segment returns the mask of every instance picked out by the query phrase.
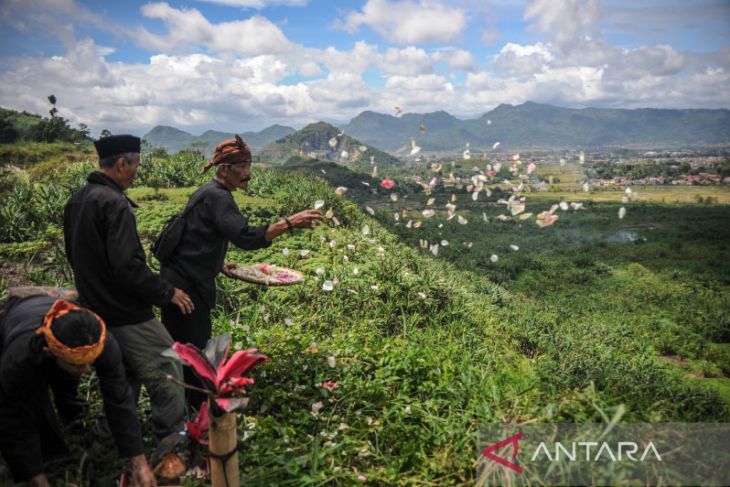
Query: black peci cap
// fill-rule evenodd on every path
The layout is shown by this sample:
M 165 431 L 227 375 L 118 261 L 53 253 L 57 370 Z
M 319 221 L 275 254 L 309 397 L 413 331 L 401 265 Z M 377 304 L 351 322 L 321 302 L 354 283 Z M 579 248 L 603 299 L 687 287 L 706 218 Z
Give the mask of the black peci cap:
M 94 142 L 95 147 L 99 157 L 101 159 L 119 154 L 128 153 L 140 153 L 141 142 L 140 138 L 132 135 L 114 135 L 102 138 Z

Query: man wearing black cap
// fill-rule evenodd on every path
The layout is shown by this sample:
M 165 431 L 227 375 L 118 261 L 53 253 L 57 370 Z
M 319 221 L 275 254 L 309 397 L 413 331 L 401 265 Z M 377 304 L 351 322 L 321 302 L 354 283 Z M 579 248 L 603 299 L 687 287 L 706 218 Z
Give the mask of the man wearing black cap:
M 160 353 L 173 345 L 173 340 L 160 321 L 155 318 L 152 307 L 172 303 L 183 313 L 191 313 L 194 305 L 187 294 L 171 285 L 150 270 L 146 263 L 145 254 L 137 232 L 133 209 L 138 206 L 123 193 L 132 184 L 140 163 L 140 139 L 130 135 L 120 135 L 100 139 L 95 144 L 99 157 L 100 170 L 91 173 L 87 179 L 87 185 L 72 196 L 64 209 L 64 230 L 66 255 L 73 270 L 81 304 L 93 310 L 104 319 L 121 348 L 130 380 L 144 384 L 147 388 L 151 403 L 151 414 L 155 435 L 166 444 L 183 429 L 185 410 L 183 395 L 178 387 L 166 380 L 166 374 L 182 380 L 181 366 Z

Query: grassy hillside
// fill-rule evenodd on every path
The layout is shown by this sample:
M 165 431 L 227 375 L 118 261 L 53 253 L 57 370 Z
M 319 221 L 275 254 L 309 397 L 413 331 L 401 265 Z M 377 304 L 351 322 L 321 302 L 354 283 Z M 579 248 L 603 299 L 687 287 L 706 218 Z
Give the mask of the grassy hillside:
M 10 144 L 0 144 L 0 166 L 11 165 L 28 169 L 32 176 L 39 179 L 53 172 L 62 172 L 75 162 L 86 161 L 97 161 L 96 152 L 91 144 L 77 144 L 69 142 L 55 142 L 51 143 L 37 142 L 23 142 Z
M 334 163 L 295 161 L 276 170 L 256 170 L 248 194 L 237 193 L 235 198 L 254 226 L 309 207 L 320 198 L 339 221 L 277 239 L 270 248 L 254 252 L 231 249 L 228 260 L 240 263 L 268 262 L 299 269 L 307 278 L 298 286 L 265 288 L 219 277 L 219 304 L 213 315 L 215 333 L 232 332 L 237 348 L 258 347 L 271 361 L 255 371 L 250 405 L 240 417 L 242 482 L 249 484 L 352 485 L 360 474 L 375 485 L 473 484 L 479 426 L 496 422 L 604 422 L 616 417 L 624 421 L 727 421 L 727 335 L 727 229 L 728 207 L 637 205 L 621 223 L 615 220 L 616 206 L 597 203 L 584 212 L 564 213 L 557 225 L 544 229 L 496 222 L 494 201 L 474 201 L 452 188 L 432 194 L 441 206 L 454 193 L 468 226 L 434 216 L 416 232 L 393 220 L 393 212 L 424 207 L 426 195 L 413 193 L 393 203 L 388 194 L 354 188 L 361 177 Z M 25 239 L 32 242 L 50 241 L 49 246 L 5 258 L 0 289 L 9 282 L 72 285 L 56 232 Z M 141 203 L 136 217 L 144 242 L 158 233 L 165 219 L 181 209 L 193 188 L 134 189 L 129 193 Z M 113 448 L 91 459 L 94 477 L 103 485 L 109 485 L 117 474 Z M 419 239 L 450 241 L 436 257 L 420 249 Z M 609 239 L 620 230 L 649 238 L 643 243 L 614 242 Z M 56 471 L 57 480 L 79 481 L 77 467 Z M 346 180 L 353 189 L 346 197 L 335 196 L 334 187 Z M 362 210 L 366 203 L 376 208 L 375 219 Z M 324 280 L 335 281 L 333 292 L 323 290 Z M 330 380 L 338 385 L 331 393 L 321 385 Z M 58 225 L 58 213 L 48 212 L 47 220 Z M 75 436 L 79 454 L 87 439 Z M 89 388 L 96 409 L 99 405 L 94 386 Z M 64 176 L 71 187 L 78 182 L 73 174 Z M 509 251 L 509 243 L 519 243 L 520 251 Z M 93 413 L 83 420 L 88 430 Z

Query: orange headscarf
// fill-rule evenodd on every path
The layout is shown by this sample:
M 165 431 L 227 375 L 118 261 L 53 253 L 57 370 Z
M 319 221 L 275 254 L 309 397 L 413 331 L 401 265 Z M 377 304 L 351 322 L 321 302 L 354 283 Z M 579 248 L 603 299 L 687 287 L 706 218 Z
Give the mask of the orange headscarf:
M 236 134 L 234 139 L 225 140 L 216 146 L 212 159 L 206 164 L 202 170 L 203 173 L 207 172 L 212 166 L 217 166 L 223 164 L 231 164 L 233 163 L 251 161 L 251 151 L 249 146 L 242 140 L 240 136 Z
M 106 337 L 106 327 L 104 322 L 99 316 L 87 309 L 75 305 L 67 301 L 59 299 L 55 301 L 53 305 L 44 317 L 42 326 L 37 329 L 35 333 L 44 335 L 48 346 L 53 355 L 66 362 L 76 365 L 83 365 L 92 364 L 103 351 Z M 96 343 L 72 348 L 65 345 L 56 338 L 52 331 L 51 326 L 54 321 L 72 311 L 80 311 L 93 314 L 98 320 L 101 330 L 99 339 Z

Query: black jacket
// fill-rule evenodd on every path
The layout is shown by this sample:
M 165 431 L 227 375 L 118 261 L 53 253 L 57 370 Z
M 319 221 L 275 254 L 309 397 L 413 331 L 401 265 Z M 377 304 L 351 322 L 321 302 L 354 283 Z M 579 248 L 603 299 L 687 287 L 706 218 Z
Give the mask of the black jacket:
M 232 194 L 225 186 L 213 180 L 200 187 L 191 197 L 191 201 L 203 193 L 203 198 L 186 216 L 185 230 L 178 246 L 172 255 L 161 267 L 161 275 L 172 284 L 183 289 L 195 288 L 210 307 L 215 306 L 215 277 L 222 269 L 229 241 L 238 247 L 247 250 L 253 250 L 269 247 L 272 243 L 264 238 L 268 225 L 257 227 L 250 227 L 236 204 Z
M 46 296 L 32 296 L 10 302 L 0 323 L 0 448 L 16 480 L 23 480 L 43 472 L 43 460 L 41 438 L 44 432 L 40 431 L 37 419 L 41 416 L 33 409 L 42 407 L 49 402 L 49 379 L 59 370 L 55 360 L 42 351 L 45 341 L 34 333 L 57 298 Z M 131 386 L 126 380 L 121 352 L 117 343 L 111 334 L 107 333 L 104 350 L 94 363 L 102 394 L 104 407 L 120 456 L 129 457 L 143 453 L 143 447 L 141 427 L 136 414 L 136 404 Z
M 75 280 L 81 303 L 99 314 L 109 326 L 141 323 L 154 317 L 152 305 L 161 306 L 170 302 L 174 293 L 173 287 L 151 271 L 147 265 L 144 251 L 137 232 L 135 216 L 132 209 L 137 206 L 124 195 L 121 188 L 109 177 L 100 172 L 93 172 L 88 177 L 88 184 L 72 196 L 64 209 L 64 230 L 66 254 L 74 272 Z

